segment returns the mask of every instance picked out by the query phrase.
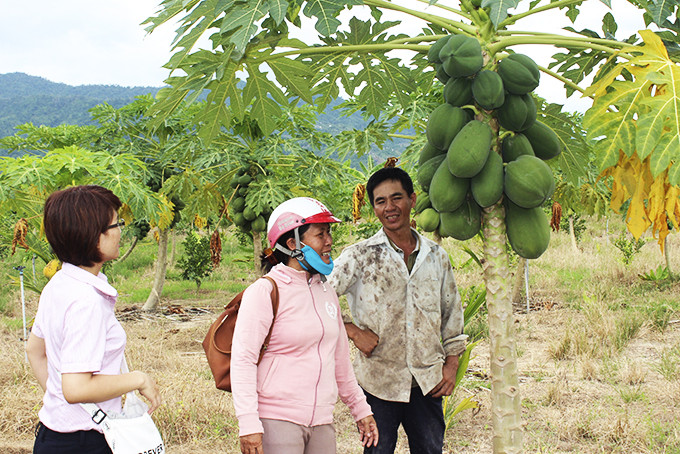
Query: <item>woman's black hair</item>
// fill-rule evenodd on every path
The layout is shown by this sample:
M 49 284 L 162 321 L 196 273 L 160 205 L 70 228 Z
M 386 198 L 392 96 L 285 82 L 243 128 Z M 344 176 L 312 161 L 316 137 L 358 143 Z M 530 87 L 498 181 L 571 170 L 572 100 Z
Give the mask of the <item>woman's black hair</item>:
M 44 206 L 43 223 L 46 237 L 55 254 L 61 261 L 78 266 L 91 266 L 102 261 L 102 256 L 99 246 L 100 237 L 110 226 L 112 219 L 122 204 L 118 197 L 108 189 L 95 185 L 74 186 L 52 193 L 47 199 Z
M 266 253 L 272 250 L 268 249 L 261 255 L 261 268 L 264 274 L 268 273 L 277 263 L 282 263 L 286 264 L 291 257 L 276 248 L 269 254 Z M 294 238 L 294 229 L 280 236 L 276 243 L 288 249 L 287 243 L 288 239 Z M 298 228 L 300 239 L 312 224 L 304 224 Z

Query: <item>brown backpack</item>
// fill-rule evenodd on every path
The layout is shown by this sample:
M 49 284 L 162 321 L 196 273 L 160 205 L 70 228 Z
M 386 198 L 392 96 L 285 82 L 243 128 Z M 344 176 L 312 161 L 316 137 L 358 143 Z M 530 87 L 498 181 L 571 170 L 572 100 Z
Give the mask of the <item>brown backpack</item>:
M 244 290 L 234 297 L 225 308 L 224 312 L 212 323 L 202 343 L 216 386 L 219 389 L 231 392 L 230 366 L 232 343 L 236 321 Z M 261 348 L 258 363 L 259 364 L 269 343 L 272 334 L 273 324 L 277 314 L 279 302 L 278 288 L 274 280 L 267 276 L 263 276 L 272 283 L 273 287 L 271 295 L 273 314 L 272 324 Z

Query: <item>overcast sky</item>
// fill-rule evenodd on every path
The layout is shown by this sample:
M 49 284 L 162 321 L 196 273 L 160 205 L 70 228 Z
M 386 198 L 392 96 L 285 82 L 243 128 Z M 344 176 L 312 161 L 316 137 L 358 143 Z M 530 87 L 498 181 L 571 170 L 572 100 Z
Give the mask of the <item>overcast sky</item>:
M 0 73 L 21 72 L 72 85 L 95 84 L 108 84 L 124 86 L 161 86 L 168 73 L 162 66 L 170 58 L 170 44 L 174 36 L 175 24 L 168 24 L 148 35 L 140 24 L 157 11 L 160 0 L 36 0 L 24 2 L 6 0 L 2 6 L 3 25 L 0 29 Z M 620 28 L 616 38 L 623 39 L 644 26 L 640 15 L 624 0 L 612 0 Z M 599 0 L 588 0 L 582 10 L 589 14 L 581 14 L 575 28 L 591 28 L 601 33 L 601 19 L 608 10 Z M 542 15 L 540 23 L 526 20 L 518 25 L 520 29 L 557 32 L 561 28 L 572 24 L 560 14 L 556 14 L 551 20 Z M 565 102 L 562 86 L 543 75 L 537 94 L 561 103 Z M 549 56 L 556 52 L 553 48 L 543 51 L 525 46 L 515 50 L 531 55 L 540 64 L 547 65 Z M 590 104 L 573 96 L 566 102 L 571 110 L 582 110 Z

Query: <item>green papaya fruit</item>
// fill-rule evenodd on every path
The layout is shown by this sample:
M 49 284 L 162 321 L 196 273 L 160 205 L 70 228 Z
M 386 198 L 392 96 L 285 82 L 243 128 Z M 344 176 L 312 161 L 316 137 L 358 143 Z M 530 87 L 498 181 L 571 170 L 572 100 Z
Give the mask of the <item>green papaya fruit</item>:
M 447 153 L 447 160 L 449 171 L 458 178 L 471 178 L 478 174 L 486 162 L 490 152 L 492 137 L 492 131 L 488 124 L 482 122 L 477 120 L 472 120 L 464 126 L 454 138 Z
M 487 207 L 492 205 L 499 201 L 503 194 L 504 173 L 503 162 L 502 158 L 498 153 L 491 151 L 485 165 L 479 173 L 470 180 L 470 191 L 476 203 L 482 207 Z
M 267 224 L 263 216 L 261 215 L 255 218 L 251 223 L 251 225 L 252 231 L 259 232 L 263 232 L 266 230 Z
M 451 237 L 463 241 L 473 238 L 481 230 L 481 209 L 474 201 L 469 199 L 464 201 L 458 209 L 452 212 L 440 212 L 439 233 L 442 237 Z
M 233 223 L 238 227 L 240 227 L 244 226 L 247 222 L 242 212 L 237 212 L 233 214 L 232 219 Z
M 426 192 L 423 193 L 418 195 L 415 207 L 415 212 L 417 213 L 421 213 L 426 209 L 432 206 L 429 198 L 429 194 Z
M 539 69 L 535 62 L 528 56 L 521 54 L 512 54 L 498 62 L 497 71 L 503 81 L 505 89 L 512 94 L 523 95 L 531 92 L 539 85 L 540 75 Z
M 243 186 L 246 185 L 247 185 L 252 181 L 252 177 L 250 175 L 246 174 L 241 176 L 238 179 L 239 184 Z
M 485 110 L 493 110 L 503 105 L 505 98 L 503 82 L 499 75 L 495 71 L 487 70 L 483 70 L 477 73 L 472 83 L 472 93 L 477 104 Z
M 508 94 L 505 98 L 505 102 L 496 111 L 496 116 L 501 126 L 507 130 L 520 132 L 525 130 L 534 124 L 537 114 L 537 109 L 533 98 L 530 94 L 522 95 L 516 95 Z
M 438 212 L 432 208 L 426 208 L 423 212 L 418 215 L 416 220 L 416 224 L 421 227 L 424 231 L 428 232 L 432 232 L 436 230 L 439 225 L 440 220 L 440 216 Z
M 432 158 L 419 167 L 416 177 L 417 181 L 425 192 L 429 192 L 431 182 L 436 171 L 440 166 L 440 164 L 444 161 L 446 156 L 445 154 L 441 154 Z
M 470 76 L 478 72 L 483 67 L 483 56 L 481 46 L 478 40 L 474 37 L 463 35 L 453 35 L 442 48 L 439 54 L 445 72 L 451 77 L 456 78 Z
M 545 160 L 551 159 L 559 155 L 562 151 L 562 147 L 559 139 L 556 133 L 548 126 L 540 121 L 537 120 L 535 123 L 523 132 L 531 144 L 535 155 L 539 158 Z
M 445 71 L 442 64 L 440 63 L 436 63 L 434 64 L 435 72 L 435 76 L 442 84 L 446 84 L 450 77 Z
M 419 157 L 419 166 L 422 166 L 426 162 L 436 156 L 441 155 L 446 153 L 446 150 L 442 150 L 437 148 L 433 146 L 427 141 L 421 150 Z
M 235 212 L 243 212 L 244 207 L 246 202 L 244 197 L 237 197 L 233 199 L 231 203 L 231 207 L 234 211 Z
M 238 189 L 237 194 L 244 197 L 245 197 L 248 191 L 248 187 L 246 186 L 242 186 Z
M 248 221 L 252 221 L 256 219 L 257 215 L 253 209 L 249 207 L 245 207 L 243 211 L 243 215 L 246 220 Z
M 435 172 L 430 185 L 429 197 L 433 208 L 439 212 L 449 211 L 450 212 L 456 210 L 464 201 L 468 192 L 470 183 L 469 179 L 461 178 L 456 177 L 450 173 L 446 161 L 443 161 Z
M 441 58 L 440 60 L 439 54 L 441 50 L 448 41 L 453 35 L 448 35 L 439 39 L 432 44 L 429 49 L 427 55 L 428 62 L 432 64 L 441 63 Z
M 550 167 L 542 160 L 534 156 L 522 155 L 507 164 L 505 168 L 504 187 L 504 191 L 507 197 L 514 203 L 523 208 L 533 208 L 541 205 L 552 196 L 555 188 L 555 181 Z
M 517 134 L 506 136 L 503 140 L 501 146 L 502 158 L 504 162 L 509 162 L 513 161 L 522 155 L 526 155 L 535 156 L 531 144 L 524 134 L 516 133 Z
M 535 259 L 541 256 L 548 247 L 550 240 L 550 228 L 548 219 L 546 214 L 541 207 L 530 208 L 528 209 L 520 207 L 508 200 L 506 206 L 506 234 L 511 247 L 519 256 L 528 259 Z
M 458 107 L 471 104 L 473 99 L 472 92 L 472 80 L 468 78 L 452 78 L 447 81 L 443 91 L 444 100 L 449 104 L 453 106 Z
M 429 143 L 433 146 L 442 150 L 447 150 L 451 142 L 455 136 L 469 120 L 468 113 L 461 108 L 452 106 L 446 102 L 436 107 L 430 115 L 426 128 L 426 133 Z

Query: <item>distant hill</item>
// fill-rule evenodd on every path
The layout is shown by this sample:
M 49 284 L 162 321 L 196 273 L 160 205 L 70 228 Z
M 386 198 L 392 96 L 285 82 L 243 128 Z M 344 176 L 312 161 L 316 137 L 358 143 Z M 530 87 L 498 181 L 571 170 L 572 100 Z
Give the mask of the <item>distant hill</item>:
M 88 110 L 97 105 L 105 102 L 116 108 L 129 104 L 138 96 L 148 94 L 155 95 L 161 87 L 124 87 L 112 85 L 89 85 L 73 86 L 61 83 L 55 83 L 41 77 L 32 76 L 22 73 L 0 74 L 0 137 L 16 134 L 15 126 L 28 123 L 53 127 L 63 124 L 80 125 L 94 124 Z M 353 128 L 362 129 L 367 123 L 360 115 L 354 114 L 348 117 L 341 116 L 339 112 L 332 109 L 342 101 L 337 99 L 319 116 L 317 124 L 320 130 L 334 134 Z M 399 155 L 409 142 L 400 140 L 386 146 L 385 150 L 375 152 L 376 158 Z M 0 156 L 7 154 L 0 150 Z
M 136 96 L 157 92 L 160 87 L 124 87 L 109 85 L 94 85 L 72 86 L 66 84 L 52 82 L 40 77 L 32 76 L 21 73 L 0 74 L 0 137 L 16 134 L 14 127 L 21 124 L 28 123 L 53 127 L 62 124 L 87 125 L 92 123 L 88 110 L 96 105 L 106 102 L 117 108 L 121 107 L 133 101 Z

